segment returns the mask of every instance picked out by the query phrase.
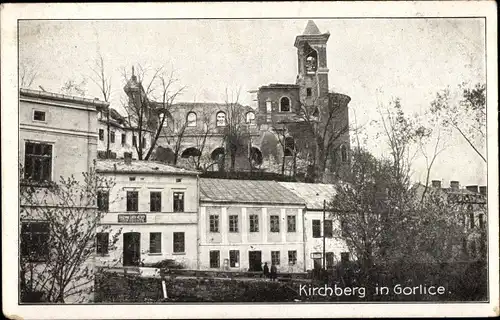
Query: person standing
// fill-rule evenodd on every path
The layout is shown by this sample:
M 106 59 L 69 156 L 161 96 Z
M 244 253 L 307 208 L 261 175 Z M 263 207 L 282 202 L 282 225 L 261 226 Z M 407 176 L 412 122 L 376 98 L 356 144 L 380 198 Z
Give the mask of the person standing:
M 271 281 L 276 281 L 277 279 L 277 268 L 273 263 L 271 266 L 270 277 L 271 275 Z
M 265 262 L 263 268 L 263 275 L 265 279 L 266 277 L 266 280 L 269 276 L 269 268 L 267 264 L 267 262 Z

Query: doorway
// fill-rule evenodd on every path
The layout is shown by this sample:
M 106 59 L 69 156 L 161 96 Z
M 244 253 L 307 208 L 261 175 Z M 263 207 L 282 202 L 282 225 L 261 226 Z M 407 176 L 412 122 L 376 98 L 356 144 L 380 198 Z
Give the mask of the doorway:
M 123 266 L 139 266 L 140 260 L 140 233 L 136 232 L 130 232 L 128 233 L 124 233 L 123 238 Z
M 262 262 L 261 251 L 249 251 L 249 271 L 262 271 Z

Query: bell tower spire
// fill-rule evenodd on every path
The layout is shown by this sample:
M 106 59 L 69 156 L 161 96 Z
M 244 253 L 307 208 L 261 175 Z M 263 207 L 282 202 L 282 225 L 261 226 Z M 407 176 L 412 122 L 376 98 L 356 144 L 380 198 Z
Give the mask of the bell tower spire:
M 328 32 L 322 34 L 313 20 L 309 20 L 304 30 L 303 34 L 296 36 L 294 45 L 297 49 L 298 61 L 298 70 L 297 83 L 301 88 L 300 96 L 309 100 L 327 95 L 328 91 L 328 73 L 326 51 L 326 45 L 330 35 Z

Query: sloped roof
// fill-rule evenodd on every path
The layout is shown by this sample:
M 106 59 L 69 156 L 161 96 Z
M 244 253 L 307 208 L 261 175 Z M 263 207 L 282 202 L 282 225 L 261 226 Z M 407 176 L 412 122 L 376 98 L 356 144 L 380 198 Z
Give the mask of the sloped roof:
M 275 181 L 250 180 L 222 179 L 200 178 L 200 198 L 202 201 L 225 202 L 255 203 L 266 204 L 285 204 L 304 205 L 304 200 L 299 197 L 294 193 Z
M 81 97 L 62 94 L 30 89 L 22 88 L 19 90 L 20 94 L 20 98 L 25 97 L 30 97 L 43 99 L 47 99 L 57 101 L 61 101 L 82 104 L 97 107 L 108 107 L 109 103 L 105 101 L 102 101 L 96 98 L 94 99 L 90 99 Z
M 139 173 L 152 174 L 150 173 L 159 174 L 171 174 L 192 175 L 196 175 L 199 173 L 195 171 L 190 171 L 185 169 L 164 164 L 160 162 L 154 161 L 150 161 L 132 160 L 130 164 L 126 164 L 123 159 L 100 159 L 96 161 L 96 171 L 99 172 L 117 173 L 122 174 Z
M 309 20 L 303 33 L 303 35 L 320 35 L 321 33 L 319 29 L 313 20 Z
M 335 185 L 331 184 L 320 184 L 308 183 L 286 182 L 278 182 L 283 186 L 291 191 L 301 198 L 304 199 L 307 209 L 314 210 L 323 210 L 323 200 L 331 201 L 336 192 Z

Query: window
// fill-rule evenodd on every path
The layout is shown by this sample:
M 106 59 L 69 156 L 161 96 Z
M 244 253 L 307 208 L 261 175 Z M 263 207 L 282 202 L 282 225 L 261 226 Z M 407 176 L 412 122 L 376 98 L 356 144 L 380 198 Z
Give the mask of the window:
M 150 235 L 150 250 L 149 248 L 150 253 L 161 253 L 161 232 L 151 232 Z
M 277 215 L 271 215 L 270 218 L 270 231 L 273 232 L 280 232 L 279 223 L 279 216 Z
M 189 112 L 187 115 L 187 126 L 190 127 L 196 127 L 197 117 L 196 113 L 192 112 Z
M 112 131 L 110 133 L 110 143 L 114 143 L 115 141 L 115 133 L 116 132 Z
M 484 224 L 484 214 L 479 214 L 478 218 L 479 220 L 479 227 L 480 229 L 484 229 L 485 225 Z
M 296 265 L 297 263 L 297 251 L 293 250 L 294 251 L 288 251 L 288 264 L 291 265 Z
M 219 232 L 219 216 L 217 215 L 210 215 L 209 218 L 209 226 L 210 232 L 217 233 Z
M 129 177 L 129 181 L 135 181 L 136 179 L 136 177 Z
M 332 238 L 333 236 L 333 225 L 332 220 L 325 220 L 324 223 L 324 228 L 323 233 L 324 231 L 324 236 L 327 238 Z
M 182 182 L 182 179 L 180 178 L 176 178 L 176 183 L 178 183 Z
M 341 231 L 342 237 L 347 237 L 348 235 L 347 229 L 347 225 L 346 221 L 342 220 L 341 223 Z
M 273 265 L 280 265 L 280 251 L 271 251 L 271 261 Z
M 216 126 L 226 126 L 226 114 L 224 112 L 220 111 L 216 114 Z
M 347 154 L 347 149 L 345 145 L 342 145 L 340 149 L 341 153 L 341 161 L 343 162 L 347 162 L 348 157 Z
M 259 219 L 258 215 L 254 214 L 253 214 L 249 216 L 250 226 L 250 232 L 259 232 Z
M 99 140 L 104 141 L 104 129 L 99 129 Z
M 122 134 L 121 135 L 121 144 L 124 145 L 126 144 L 126 134 L 124 133 Z
M 124 152 L 124 156 L 123 154 L 124 159 L 132 159 L 132 152 Z
M 24 175 L 25 179 L 29 179 L 37 181 L 51 181 L 52 159 L 52 145 L 40 143 L 26 142 L 25 145 L 25 169 Z
M 469 213 L 470 229 L 474 229 L 475 225 L 474 216 L 474 212 L 469 212 Z
M 255 113 L 250 111 L 246 113 L 246 123 L 253 124 L 255 123 Z
M 240 260 L 239 254 L 239 250 L 230 250 L 229 253 L 230 267 L 239 267 L 239 258 Z
M 127 191 L 127 211 L 138 211 L 138 191 Z
M 109 238 L 109 233 L 105 232 L 101 232 L 96 234 L 96 253 L 100 255 L 104 255 L 108 254 Z
M 33 120 L 38 121 L 45 121 L 45 117 L 46 113 L 42 111 L 39 111 L 35 110 L 33 114 Z
M 266 100 L 266 111 L 267 113 L 271 113 L 272 111 L 272 102 L 268 100 L 267 102 Z
M 296 232 L 296 216 L 294 215 L 288 215 L 287 218 L 287 232 Z
M 173 235 L 173 252 L 176 253 L 184 253 L 185 251 L 185 239 L 184 232 L 174 232 Z
M 107 191 L 98 191 L 97 196 L 97 202 L 98 210 L 101 211 L 107 212 L 109 209 L 109 192 Z
M 132 138 L 132 143 L 135 148 L 137 145 L 137 138 L 134 134 Z
M 293 156 L 294 151 L 295 149 L 295 145 L 294 138 L 289 136 L 287 137 L 285 137 L 285 146 L 284 155 L 287 156 Z
M 210 251 L 209 256 L 210 254 L 210 268 L 219 268 L 220 266 L 220 251 L 216 250 L 212 250 L 214 251 Z
M 173 195 L 173 211 L 176 212 L 184 212 L 184 192 L 174 192 Z
M 312 228 L 313 238 L 320 238 L 321 236 L 321 221 L 319 220 L 312 220 Z
M 343 262 L 344 263 L 349 261 L 349 252 L 342 252 L 341 255 L 341 262 Z
M 238 216 L 236 215 L 230 215 L 229 218 L 229 232 L 239 232 L 238 229 Z
M 332 252 L 326 252 L 326 265 L 327 269 L 329 267 L 333 267 L 334 265 L 334 253 Z
M 161 212 L 161 192 L 154 191 L 156 192 L 150 192 L 150 211 L 153 212 Z
M 49 224 L 46 222 L 23 222 L 21 228 L 21 254 L 30 261 L 35 262 L 42 262 L 47 260 L 49 255 Z
M 289 112 L 290 110 L 290 99 L 287 97 L 282 97 L 280 101 L 280 111 L 283 112 Z
M 146 146 L 146 139 L 144 136 L 142 139 L 142 148 L 145 148 Z
M 306 95 L 307 97 L 311 97 L 312 95 L 312 88 L 306 88 Z

